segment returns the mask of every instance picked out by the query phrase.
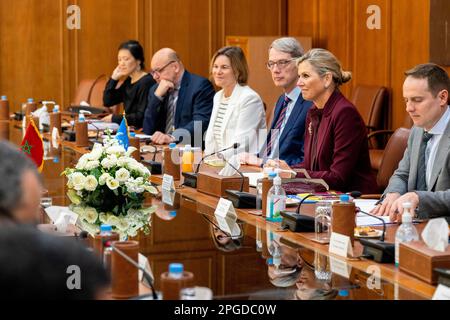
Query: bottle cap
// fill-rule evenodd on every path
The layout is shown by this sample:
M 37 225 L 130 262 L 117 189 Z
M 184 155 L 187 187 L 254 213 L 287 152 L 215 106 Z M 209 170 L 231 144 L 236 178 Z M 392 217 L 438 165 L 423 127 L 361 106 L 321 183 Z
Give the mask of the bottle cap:
M 278 173 L 274 179 L 274 185 L 280 186 L 282 181 L 280 175 L 279 177 Z
M 175 211 L 170 211 L 169 214 L 170 217 L 176 217 L 177 216 L 177 212 Z
M 34 99 L 32 98 L 28 98 L 27 101 L 29 103 L 33 103 L 34 101 Z
M 78 120 L 80 122 L 84 122 L 85 120 L 85 116 L 82 112 L 81 114 L 80 112 Z
M 412 203 L 410 202 L 404 202 L 403 204 L 402 202 L 402 207 L 405 209 L 411 209 L 412 207 Z
M 55 163 L 59 163 L 59 157 L 55 156 L 53 159 L 54 164 Z
M 350 199 L 349 195 L 345 194 L 342 194 L 340 197 L 340 202 L 349 202 L 350 200 Z
M 169 145 L 169 149 L 174 149 L 176 147 L 176 143 L 170 143 Z
M 349 291 L 347 290 L 339 290 L 338 295 L 341 297 L 348 297 L 349 295 Z
M 55 105 L 53 111 L 54 113 L 59 112 L 59 107 L 60 109 L 59 105 Z
M 7 101 L 7 96 L 6 95 L 2 95 L 1 98 L 1 100 L 5 101 L 6 99 Z
M 100 231 L 101 233 L 104 232 L 112 232 L 112 226 L 107 224 L 102 224 L 100 227 Z
M 135 138 L 136 137 L 136 133 L 134 132 L 130 132 L 130 137 L 131 137 Z
M 273 172 L 269 172 L 268 177 L 271 178 L 275 178 L 277 175 L 277 173 L 272 171 Z
M 184 268 L 183 265 L 184 264 L 179 263 L 171 263 L 169 266 L 169 273 L 178 273 L 176 274 L 183 273 Z

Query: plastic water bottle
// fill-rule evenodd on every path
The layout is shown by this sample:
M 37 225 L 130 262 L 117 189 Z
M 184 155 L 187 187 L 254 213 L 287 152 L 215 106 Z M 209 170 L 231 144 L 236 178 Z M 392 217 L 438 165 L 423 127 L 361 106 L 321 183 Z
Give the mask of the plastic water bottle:
M 285 191 L 281 185 L 281 178 L 277 174 L 273 181 L 273 186 L 269 190 L 267 197 L 266 220 L 274 222 L 280 222 L 282 219 L 281 215 L 281 211 L 284 211 L 286 207 L 286 195 Z
M 80 112 L 78 117 L 78 121 L 81 122 L 85 122 L 85 117 L 84 113 L 82 113 Z
M 103 250 L 103 263 L 105 268 L 110 275 L 111 273 L 111 267 L 112 247 L 109 245 L 105 244 L 105 246 Z M 110 225 L 104 224 L 100 226 L 100 235 L 105 237 L 113 235 L 112 234 L 112 226 Z
M 412 215 L 411 213 L 412 205 L 409 201 L 402 204 L 404 210 L 402 217 L 402 223 L 399 227 L 396 232 L 395 239 L 395 266 L 398 267 L 399 265 L 399 251 L 400 243 L 404 243 L 419 240 L 419 236 L 417 231 L 415 227 L 412 222 Z

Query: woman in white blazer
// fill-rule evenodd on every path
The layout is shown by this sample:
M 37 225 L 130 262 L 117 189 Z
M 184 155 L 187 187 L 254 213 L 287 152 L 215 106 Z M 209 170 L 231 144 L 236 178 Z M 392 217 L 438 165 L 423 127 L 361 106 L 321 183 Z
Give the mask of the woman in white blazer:
M 214 95 L 214 105 L 209 125 L 206 133 L 205 142 L 205 154 L 209 154 L 231 146 L 235 143 L 239 143 L 240 147 L 236 150 L 229 150 L 222 153 L 227 159 L 234 154 L 245 152 L 250 152 L 257 153 L 264 140 L 266 132 L 266 120 L 264 108 L 262 100 L 256 92 L 246 85 L 248 77 L 248 67 L 246 59 L 242 51 L 239 47 L 224 47 L 216 52 L 212 59 L 211 66 L 211 74 L 216 86 L 223 88 Z M 258 136 L 264 137 L 258 140 Z

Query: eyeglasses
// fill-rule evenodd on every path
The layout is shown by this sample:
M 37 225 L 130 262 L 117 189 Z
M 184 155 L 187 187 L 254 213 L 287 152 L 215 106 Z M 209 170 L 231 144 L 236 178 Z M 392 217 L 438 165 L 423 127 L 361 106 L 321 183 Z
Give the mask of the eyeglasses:
M 155 74 L 159 74 L 164 71 L 164 69 L 168 67 L 171 64 L 175 62 L 177 62 L 173 60 L 167 63 L 167 64 L 160 68 L 156 68 L 156 69 L 150 71 L 150 73 L 153 77 Z
M 287 59 L 276 61 L 270 61 L 266 63 L 267 68 L 270 70 L 271 70 L 276 66 L 281 69 L 285 68 L 288 64 L 295 60 L 295 58 L 291 58 L 293 59 Z

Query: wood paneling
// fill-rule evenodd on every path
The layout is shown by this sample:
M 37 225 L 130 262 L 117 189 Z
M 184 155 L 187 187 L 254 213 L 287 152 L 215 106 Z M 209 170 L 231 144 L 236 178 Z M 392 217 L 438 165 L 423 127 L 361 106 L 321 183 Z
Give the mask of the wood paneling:
M 404 79 L 404 71 L 417 64 L 429 61 L 429 0 L 315 0 L 311 1 L 295 0 L 288 0 L 288 34 L 298 36 L 313 36 L 313 46 L 326 48 L 335 54 L 342 63 L 344 68 L 353 72 L 353 80 L 342 89 L 345 95 L 350 96 L 352 89 L 359 84 L 383 85 L 389 88 L 392 93 L 392 114 L 390 122 L 392 128 L 402 127 L 406 114 L 402 94 L 402 86 Z M 377 5 L 381 12 L 381 29 L 370 30 L 366 24 L 367 19 L 371 14 L 366 12 L 369 5 Z
M 63 97 L 62 79 L 63 75 L 62 36 L 63 28 L 59 21 L 63 10 L 62 1 L 46 0 L 39 1 L 29 0 L 1 0 L 0 5 L 0 88 L 0 92 L 8 96 L 12 106 L 12 111 L 16 111 L 27 98 L 31 97 L 36 100 L 45 99 L 54 99 L 61 101 Z

